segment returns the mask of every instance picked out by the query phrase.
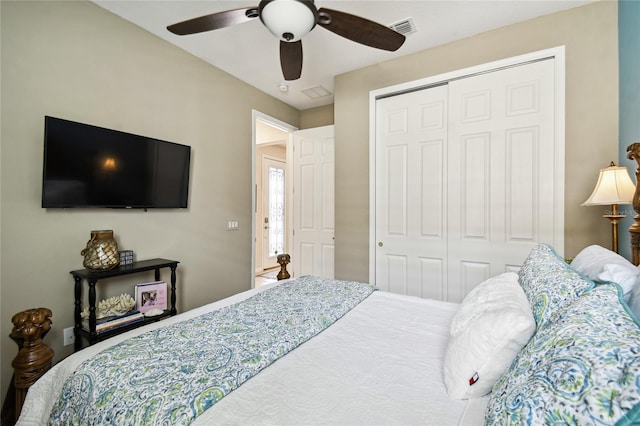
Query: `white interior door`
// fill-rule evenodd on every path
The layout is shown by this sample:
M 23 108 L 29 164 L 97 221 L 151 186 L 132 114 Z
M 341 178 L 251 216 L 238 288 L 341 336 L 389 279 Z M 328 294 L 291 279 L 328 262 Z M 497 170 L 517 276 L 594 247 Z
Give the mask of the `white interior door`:
M 556 191 L 559 174 L 555 133 L 554 58 L 457 79 L 439 86 L 376 100 L 375 148 L 375 284 L 388 291 L 458 302 L 477 284 L 497 273 L 517 270 L 531 249 L 540 242 L 554 242 L 563 229 L 554 212 L 561 208 Z
M 290 270 L 293 276 L 312 275 L 334 278 L 334 153 L 334 125 L 293 132 L 293 235 L 292 266 Z
M 285 187 L 286 183 L 285 162 L 265 156 L 262 157 L 262 181 L 263 219 L 261 225 L 263 229 L 263 242 L 262 252 L 263 258 L 262 262 L 264 268 L 277 267 L 277 255 L 286 252 L 285 236 L 285 196 L 286 192 Z

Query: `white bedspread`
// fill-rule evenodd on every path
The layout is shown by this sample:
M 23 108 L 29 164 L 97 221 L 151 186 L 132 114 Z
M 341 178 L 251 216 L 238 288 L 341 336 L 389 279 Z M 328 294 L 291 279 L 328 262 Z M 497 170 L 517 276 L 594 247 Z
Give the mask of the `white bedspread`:
M 466 401 L 449 400 L 443 383 L 442 370 L 450 320 L 460 305 L 450 303 L 396 295 L 377 291 L 328 329 L 288 354 L 235 390 L 199 417 L 192 425 L 234 424 L 287 425 L 482 425 L 487 397 Z M 87 357 L 132 335 L 236 302 L 250 296 L 263 287 L 185 313 L 167 320 L 140 328 L 99 343 L 69 357 L 55 366 L 30 389 L 18 425 L 45 425 L 53 402 L 49 396 L 57 395 L 67 376 Z

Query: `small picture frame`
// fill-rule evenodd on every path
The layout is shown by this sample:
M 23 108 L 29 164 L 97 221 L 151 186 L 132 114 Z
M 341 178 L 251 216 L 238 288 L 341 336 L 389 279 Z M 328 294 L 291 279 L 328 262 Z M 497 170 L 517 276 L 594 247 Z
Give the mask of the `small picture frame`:
M 121 250 L 123 251 L 119 251 L 120 259 L 120 266 L 130 265 L 134 263 L 134 252 L 131 250 Z
M 167 310 L 167 286 L 166 282 L 160 281 L 155 282 L 136 284 L 135 297 L 137 310 L 142 313 L 143 313 L 152 309 L 158 309 Z

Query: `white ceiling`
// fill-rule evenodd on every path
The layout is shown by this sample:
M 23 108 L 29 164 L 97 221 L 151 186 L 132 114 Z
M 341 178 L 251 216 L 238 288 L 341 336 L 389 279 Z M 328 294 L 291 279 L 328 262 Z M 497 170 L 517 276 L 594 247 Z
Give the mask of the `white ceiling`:
M 389 52 L 354 43 L 318 26 L 302 39 L 304 57 L 302 75 L 298 80 L 286 82 L 289 91 L 282 93 L 278 87 L 283 81 L 279 59 L 279 42 L 257 19 L 231 27 L 193 35 L 177 36 L 165 29 L 168 25 L 204 15 L 237 8 L 256 6 L 260 0 L 217 0 L 213 1 L 169 0 L 92 0 L 98 5 L 227 72 L 268 94 L 273 96 L 300 110 L 333 103 L 332 95 L 311 100 L 302 90 L 321 86 L 333 93 L 333 79 L 336 75 L 467 37 L 496 28 L 589 3 L 594 0 L 439 0 L 316 0 L 315 6 L 344 11 L 388 26 L 411 17 L 418 31 L 408 35 L 404 44 L 397 52 Z

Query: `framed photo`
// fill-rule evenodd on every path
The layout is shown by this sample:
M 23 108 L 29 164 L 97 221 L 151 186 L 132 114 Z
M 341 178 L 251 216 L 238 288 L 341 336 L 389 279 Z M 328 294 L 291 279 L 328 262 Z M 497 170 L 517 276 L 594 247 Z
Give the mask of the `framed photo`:
M 135 293 L 136 305 L 138 311 L 143 313 L 152 309 L 158 309 L 167 310 L 167 282 L 159 281 L 156 282 L 137 284 Z

